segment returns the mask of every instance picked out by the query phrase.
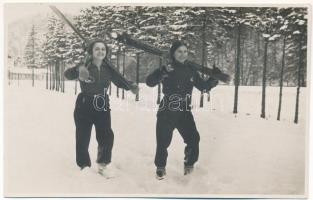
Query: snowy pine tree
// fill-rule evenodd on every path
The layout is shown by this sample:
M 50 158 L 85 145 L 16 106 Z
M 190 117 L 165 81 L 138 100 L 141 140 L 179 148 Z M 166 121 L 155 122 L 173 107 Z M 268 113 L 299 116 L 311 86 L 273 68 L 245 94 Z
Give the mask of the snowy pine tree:
M 41 52 L 37 36 L 37 32 L 35 26 L 33 25 L 29 34 L 28 40 L 25 49 L 24 58 L 25 64 L 27 67 L 32 69 L 32 86 L 34 86 L 34 81 L 35 77 L 34 72 L 35 68 L 40 68 L 41 66 Z

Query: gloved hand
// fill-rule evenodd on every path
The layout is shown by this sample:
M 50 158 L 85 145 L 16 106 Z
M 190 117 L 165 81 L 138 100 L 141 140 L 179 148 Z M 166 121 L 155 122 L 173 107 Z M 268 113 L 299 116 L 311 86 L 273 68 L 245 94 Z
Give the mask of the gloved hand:
M 135 83 L 132 84 L 130 89 L 133 94 L 137 95 L 139 92 L 139 88 L 137 84 Z
M 212 77 L 209 77 L 209 79 L 207 81 L 209 85 L 209 90 L 210 90 L 215 87 L 217 86 L 219 81 L 216 79 Z
M 214 74 L 219 74 L 223 72 L 218 68 L 216 67 L 213 67 L 212 72 Z
M 169 64 L 165 65 L 164 64 L 161 68 L 162 76 L 162 78 L 164 78 L 168 77 L 168 73 L 174 70 L 174 68 Z
M 77 78 L 81 81 L 87 81 L 89 78 L 89 72 L 87 68 L 83 65 L 79 66 L 78 70 L 79 74 L 79 78 Z

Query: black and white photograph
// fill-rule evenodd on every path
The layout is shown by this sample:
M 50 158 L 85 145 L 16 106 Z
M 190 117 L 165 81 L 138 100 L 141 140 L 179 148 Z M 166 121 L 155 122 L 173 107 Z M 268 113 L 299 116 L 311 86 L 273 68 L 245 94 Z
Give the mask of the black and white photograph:
M 110 197 L 207 198 L 308 198 L 309 120 L 310 108 L 311 38 L 312 8 L 310 4 L 220 4 L 147 3 L 81 2 L 7 2 L 3 4 L 4 41 L 3 94 L 3 188 L 4 197 Z

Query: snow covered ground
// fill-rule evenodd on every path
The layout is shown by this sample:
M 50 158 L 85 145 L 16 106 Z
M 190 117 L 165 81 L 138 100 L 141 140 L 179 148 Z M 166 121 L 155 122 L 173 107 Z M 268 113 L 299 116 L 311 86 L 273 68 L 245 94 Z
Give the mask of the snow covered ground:
M 305 193 L 306 123 L 307 114 L 306 93 L 306 88 L 301 88 L 299 125 L 293 123 L 295 104 L 295 96 L 296 88 L 284 88 L 284 93 L 281 122 L 276 120 L 278 97 L 278 87 L 268 87 L 267 94 L 267 106 L 266 113 L 267 119 L 260 118 L 261 104 L 261 87 L 240 87 L 239 102 L 239 111 L 237 115 L 232 114 L 234 88 L 230 86 L 220 86 L 211 91 L 211 102 L 205 101 L 205 108 L 199 109 L 199 92 L 195 90 L 193 95 L 195 121 L 201 136 L 200 147 L 200 157 L 192 176 L 183 176 L 183 156 L 184 142 L 176 130 L 169 151 L 166 180 L 159 181 L 154 178 L 155 167 L 153 163 L 155 150 L 155 133 L 156 111 L 150 108 L 156 101 L 156 91 L 141 85 L 140 102 L 134 102 L 135 97 L 128 91 L 126 101 L 116 97 L 116 90 L 113 86 L 111 99 L 112 117 L 112 125 L 115 136 L 115 142 L 113 150 L 113 166 L 116 172 L 116 177 L 109 180 L 105 179 L 97 174 L 95 161 L 97 146 L 94 129 L 92 135 L 90 146 L 90 154 L 93 163 L 91 173 L 81 173 L 75 162 L 75 129 L 73 115 L 75 98 L 73 82 L 66 82 L 66 93 L 54 92 L 45 89 L 45 82 L 36 82 L 36 87 L 32 88 L 31 83 L 25 81 L 18 86 L 16 82 L 11 83 L 10 87 L 5 88 L 5 148 L 4 152 L 5 160 L 5 196 L 153 196 L 157 195 L 176 196 L 188 196 L 195 195 L 199 196 L 234 195 L 301 195 Z

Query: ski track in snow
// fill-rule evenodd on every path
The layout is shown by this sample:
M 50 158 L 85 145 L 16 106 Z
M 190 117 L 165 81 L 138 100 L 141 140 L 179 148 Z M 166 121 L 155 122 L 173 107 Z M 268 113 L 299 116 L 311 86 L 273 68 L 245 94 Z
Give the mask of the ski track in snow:
M 127 101 L 116 98 L 116 88 L 112 88 L 111 104 L 112 126 L 115 136 L 112 159 L 112 163 L 116 176 L 111 179 L 106 179 L 97 174 L 96 157 L 97 146 L 94 129 L 93 130 L 89 149 L 92 165 L 90 173 L 81 173 L 75 162 L 75 128 L 73 114 L 76 96 L 72 90 L 73 85 L 67 82 L 66 94 L 44 90 L 44 83 L 34 88 L 14 84 L 7 88 L 5 98 L 5 181 L 5 195 L 12 196 L 108 196 L 119 194 L 144 195 L 162 194 L 172 196 L 176 194 L 206 194 L 210 195 L 227 194 L 277 194 L 304 194 L 305 162 L 305 104 L 306 100 L 305 89 L 301 88 L 299 125 L 292 123 L 294 110 L 295 88 L 284 88 L 284 95 L 282 111 L 282 121 L 276 121 L 278 88 L 268 88 L 267 99 L 267 120 L 259 118 L 261 100 L 259 87 L 240 87 L 239 106 L 239 114 L 232 115 L 233 87 L 221 86 L 214 89 L 211 93 L 211 102 L 205 102 L 206 109 L 197 110 L 193 112 L 201 138 L 200 143 L 200 157 L 192 176 L 183 176 L 183 156 L 184 142 L 176 130 L 169 150 L 167 169 L 167 179 L 160 181 L 155 179 L 155 169 L 154 164 L 156 111 L 142 110 L 144 104 L 153 105 L 156 99 L 147 99 L 152 95 L 152 90 L 142 86 L 140 96 L 144 101 L 135 102 L 133 95 L 127 92 Z M 199 92 L 194 90 L 193 101 L 199 101 Z M 126 105 L 130 108 L 127 112 L 118 108 Z

